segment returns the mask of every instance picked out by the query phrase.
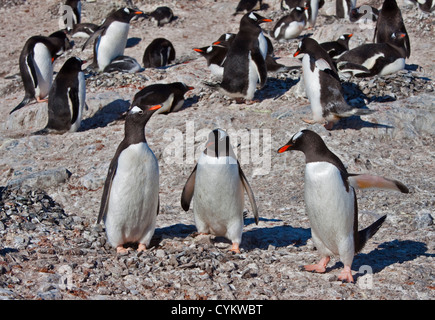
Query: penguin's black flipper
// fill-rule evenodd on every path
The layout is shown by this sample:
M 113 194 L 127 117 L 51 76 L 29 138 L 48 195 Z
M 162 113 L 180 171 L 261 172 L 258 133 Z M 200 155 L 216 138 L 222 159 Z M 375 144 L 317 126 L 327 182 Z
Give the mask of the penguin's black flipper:
M 97 30 L 91 35 L 89 37 L 86 41 L 82 47 L 82 51 L 84 50 L 89 43 L 91 43 L 98 38 L 105 29 L 105 28 L 102 27 Z
M 196 164 L 184 187 L 182 192 L 181 201 L 181 205 L 184 211 L 188 211 L 190 206 L 190 203 L 192 199 L 194 193 L 194 189 L 196 174 L 197 166 Z

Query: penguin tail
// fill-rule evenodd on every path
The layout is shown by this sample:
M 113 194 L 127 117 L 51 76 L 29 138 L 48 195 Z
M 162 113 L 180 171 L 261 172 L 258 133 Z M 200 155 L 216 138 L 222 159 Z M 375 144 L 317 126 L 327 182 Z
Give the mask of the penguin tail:
M 369 239 L 373 237 L 379 229 L 385 220 L 386 219 L 386 215 L 382 216 L 382 217 L 366 228 L 358 232 L 358 241 L 356 241 L 355 248 L 355 254 L 361 251 Z
M 18 105 L 8 114 L 11 114 L 20 109 L 28 104 L 29 104 L 32 99 L 31 97 L 25 96 L 24 98 L 19 105 Z

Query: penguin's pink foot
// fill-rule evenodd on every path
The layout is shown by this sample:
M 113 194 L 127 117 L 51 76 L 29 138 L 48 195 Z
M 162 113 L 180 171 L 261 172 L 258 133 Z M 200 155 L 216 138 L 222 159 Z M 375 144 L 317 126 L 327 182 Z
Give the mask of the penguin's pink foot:
M 302 118 L 302 121 L 309 124 L 314 124 L 317 122 L 315 120 Z
M 237 243 L 233 243 L 232 246 L 233 247 L 229 250 L 236 253 L 241 253 L 239 248 L 239 244 Z
M 48 102 L 48 99 L 43 99 L 39 97 L 36 97 L 37 102 L 40 103 L 44 102 Z
M 147 249 L 145 244 L 141 243 L 140 242 L 137 249 L 137 253 L 138 252 L 146 251 Z
M 326 267 L 330 260 L 330 257 L 323 257 L 317 264 L 309 265 L 305 265 L 304 268 L 307 271 L 315 272 L 319 273 L 323 273 L 326 271 Z
M 117 253 L 124 253 L 128 252 L 129 249 L 128 248 L 124 248 L 124 246 L 122 245 L 120 245 L 116 247 Z
M 344 269 L 343 269 L 338 277 L 339 280 L 341 281 L 345 281 L 349 283 L 354 283 L 354 280 L 352 275 L 350 266 L 344 266 Z

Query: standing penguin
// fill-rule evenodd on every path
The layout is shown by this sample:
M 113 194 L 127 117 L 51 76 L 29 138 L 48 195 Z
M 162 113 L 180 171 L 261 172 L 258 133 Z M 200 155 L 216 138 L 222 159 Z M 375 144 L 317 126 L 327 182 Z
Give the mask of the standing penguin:
M 350 12 L 356 5 L 356 0 L 336 0 L 336 16 L 339 18 L 343 18 L 348 19 L 349 17 Z
M 265 61 L 267 53 L 267 43 L 259 23 L 266 22 L 271 22 L 272 20 L 263 17 L 253 12 L 244 15 L 241 20 L 239 32 L 231 43 L 224 66 L 223 78 L 221 84 L 221 88 L 231 97 L 238 99 L 252 100 L 257 86 L 258 81 L 261 89 L 265 85 L 267 77 L 267 70 Z
M 20 72 L 25 92 L 25 95 L 21 103 L 12 110 L 10 114 L 20 109 L 35 99 L 39 102 L 45 102 L 53 81 L 53 63 L 63 52 L 71 47 L 65 32 L 59 31 L 47 37 L 43 36 L 33 36 L 27 40 L 20 54 L 19 63 Z
M 306 12 L 308 20 L 307 19 L 309 29 L 314 28 L 318 14 L 318 11 L 323 4 L 323 1 L 315 0 L 307 0 L 306 3 L 307 8 L 308 6 L 308 10 Z
M 74 132 L 78 130 L 81 122 L 83 109 L 85 105 L 86 89 L 84 74 L 81 69 L 84 62 L 78 58 L 74 57 L 70 57 L 64 64 L 57 75 L 50 90 L 48 101 L 48 121 L 46 129 L 51 129 L 63 132 L 67 131 Z
M 344 98 L 344 92 L 334 64 L 328 53 L 313 39 L 309 38 L 305 38 L 299 43 L 299 47 L 294 55 L 295 57 L 301 53 L 305 53 L 302 62 L 303 75 L 306 93 L 310 102 L 313 115 L 313 120 L 302 120 L 308 123 L 325 123 L 325 128 L 332 129 L 333 125 L 338 122 L 340 118 L 349 117 L 353 115 L 364 115 L 372 113 L 372 110 L 354 108 L 347 104 Z
M 72 17 L 68 15 L 66 16 L 67 22 L 65 23 L 68 31 L 73 30 L 74 26 L 81 23 L 81 10 L 82 6 L 80 0 L 66 0 L 65 2 L 65 6 L 69 6 L 71 8 L 72 12 Z M 68 19 L 72 19 L 72 22 L 68 21 Z
M 298 37 L 302 32 L 306 24 L 307 20 L 305 13 L 306 8 L 301 7 L 297 7 L 292 10 L 290 14 L 284 16 L 276 23 L 274 28 L 271 34 L 272 34 L 275 40 L 282 41 L 292 39 Z
M 162 107 L 158 105 L 153 106 L 138 104 L 133 100 L 132 106 L 128 112 L 125 121 L 125 134 L 124 138 L 118 147 L 109 167 L 108 174 L 105 182 L 97 224 L 104 220 L 108 240 L 112 246 L 116 248 L 118 253 L 126 251 L 125 244 L 134 243 L 139 243 L 137 251 L 143 251 L 148 247 L 155 230 L 155 226 L 159 208 L 159 169 L 157 159 L 147 143 L 145 136 L 145 125 L 155 111 Z
M 163 113 L 167 114 L 171 112 L 175 112 L 181 109 L 185 100 L 183 95 L 190 90 L 195 89 L 181 82 L 173 82 L 175 83 L 163 84 L 153 84 L 146 87 L 141 90 L 135 94 L 134 99 L 138 103 L 142 105 L 162 105 L 156 113 Z
M 145 68 L 154 68 L 163 67 L 171 63 L 175 60 L 176 53 L 172 43 L 168 40 L 164 38 L 156 38 L 149 44 L 144 53 L 143 58 L 143 64 Z
M 94 41 L 94 57 L 92 66 L 99 69 L 99 71 L 103 71 L 116 57 L 123 55 L 127 40 L 130 24 L 130 20 L 136 15 L 143 14 L 143 12 L 127 8 L 122 8 L 112 13 L 106 18 L 104 22 L 87 40 L 83 46 L 82 50 L 84 50 L 88 44 Z
M 385 43 L 391 41 L 391 35 L 394 33 L 401 33 L 406 34 L 404 45 L 404 47 L 406 50 L 406 56 L 408 59 L 411 53 L 411 49 L 409 37 L 401 14 L 401 11 L 396 2 L 396 0 L 385 0 L 380 10 L 375 29 L 373 42 L 380 43 Z
M 291 150 L 298 150 L 304 153 L 306 159 L 304 189 L 305 207 L 310 223 L 313 242 L 321 257 L 320 263 L 304 266 L 305 270 L 321 273 L 325 272 L 331 255 L 339 255 L 344 267 L 338 279 L 344 281 L 353 282 L 351 267 L 354 255 L 361 251 L 365 244 L 380 228 L 386 217 L 382 217 L 365 229 L 358 231 L 358 209 L 356 195 L 354 189 L 371 188 L 386 189 L 408 193 L 408 188 L 400 182 L 383 177 L 366 174 L 350 174 L 337 156 L 329 150 L 320 136 L 311 130 L 302 130 L 294 135 L 289 142 L 278 150 L 278 154 Z
M 349 50 L 349 41 L 353 34 L 343 34 L 335 41 L 325 42 L 320 44 L 321 47 L 328 53 L 331 58 L 331 59 L 335 60 L 336 59 L 345 52 Z
M 258 211 L 253 193 L 249 184 L 231 147 L 229 137 L 225 131 L 221 129 L 214 129 L 209 135 L 205 150 L 201 155 L 196 166 L 187 181 L 183 190 L 181 198 L 181 205 L 184 210 L 188 211 L 193 195 L 194 197 L 193 209 L 196 227 L 200 233 L 209 233 L 219 236 L 223 236 L 232 241 L 232 251 L 239 253 L 239 245 L 242 239 L 243 225 L 244 191 L 246 191 L 250 200 L 256 224 L 258 224 Z

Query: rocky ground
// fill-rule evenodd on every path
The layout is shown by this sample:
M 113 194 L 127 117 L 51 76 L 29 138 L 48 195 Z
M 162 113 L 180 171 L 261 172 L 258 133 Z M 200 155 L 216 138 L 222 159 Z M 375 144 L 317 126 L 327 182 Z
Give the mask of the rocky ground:
M 435 61 L 434 16 L 399 2 L 411 40 L 412 52 L 405 70 L 394 75 L 347 81 L 344 85 L 349 103 L 377 110 L 370 116 L 346 119 L 329 132 L 319 125 L 306 125 L 301 119 L 310 115 L 309 103 L 304 94 L 299 71 L 269 75 L 267 85 L 256 93 L 257 103 L 250 105 L 236 104 L 205 83 L 215 83 L 203 59 L 192 48 L 208 45 L 224 32 L 237 32 L 240 16 L 232 16 L 237 1 L 165 1 L 175 12 L 176 20 L 160 28 L 146 18 L 131 22 L 129 46 L 124 53 L 141 61 L 145 48 L 155 37 L 165 37 L 173 43 L 177 54 L 176 65 L 163 69 L 148 69 L 136 74 L 87 74 L 87 108 L 80 132 L 39 136 L 30 134 L 45 126 L 47 108 L 45 103 L 32 104 L 11 115 L 8 113 L 22 100 L 23 92 L 17 61 L 23 44 L 32 35 L 53 33 L 58 27 L 59 1 L 0 1 L 1 43 L 0 85 L 2 117 L 0 123 L 0 299 L 292 299 L 411 300 L 435 299 L 434 179 L 435 167 L 434 93 Z M 153 116 L 146 128 L 147 141 L 160 162 L 160 211 L 151 247 L 147 252 L 119 254 L 107 243 L 103 224 L 96 225 L 102 190 L 109 163 L 123 135 L 122 113 L 126 111 L 133 96 L 141 88 L 151 83 L 181 81 L 196 88 L 188 93 L 184 108 L 174 114 Z M 318 258 L 311 240 L 310 225 L 304 210 L 303 191 L 304 158 L 301 153 L 276 154 L 276 150 L 288 141 L 292 135 L 304 127 L 318 132 L 333 152 L 339 156 L 350 172 L 367 172 L 397 179 L 409 186 L 410 194 L 378 191 L 358 191 L 360 229 L 386 214 L 387 220 L 379 231 L 355 259 L 352 268 L 356 284 L 343 284 L 337 280 L 342 264 L 334 257 L 325 274 L 312 274 L 300 270 L 301 265 L 315 262 Z M 222 238 L 196 235 L 192 211 L 184 212 L 180 205 L 181 191 L 210 130 L 220 127 L 230 132 L 241 163 L 255 193 L 261 218 L 256 226 L 247 201 L 247 215 L 240 254 L 229 253 L 230 242 Z M 334 18 L 334 3 L 328 1 L 322 9 L 315 29 L 303 31 L 322 41 L 329 41 L 344 33 L 353 33 L 351 48 L 372 40 L 373 26 L 355 24 Z M 99 23 L 111 9 L 124 1 L 83 1 L 83 21 Z M 275 54 L 284 65 L 301 65 L 293 56 L 299 40 L 293 40 L 286 43 L 274 43 Z M 55 62 L 55 71 L 59 70 L 65 60 L 74 55 L 88 61 L 92 60 L 92 49 L 81 50 L 84 39 L 74 39 L 75 47 Z M 284 14 L 279 11 L 279 1 L 264 1 L 269 6 L 260 13 L 275 20 Z M 133 1 L 146 13 L 161 5 L 162 1 Z M 273 28 L 272 24 L 263 26 L 267 31 Z M 380 0 L 369 2 L 380 7 Z

